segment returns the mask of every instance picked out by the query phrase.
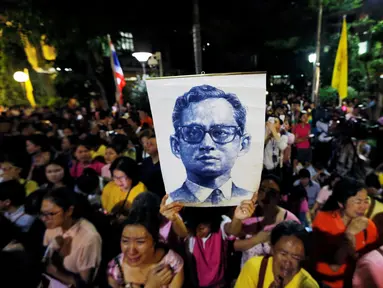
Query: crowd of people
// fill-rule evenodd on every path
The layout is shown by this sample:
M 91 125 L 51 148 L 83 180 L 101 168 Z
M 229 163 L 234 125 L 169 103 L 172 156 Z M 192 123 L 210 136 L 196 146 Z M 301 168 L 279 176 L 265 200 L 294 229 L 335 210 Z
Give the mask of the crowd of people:
M 263 167 L 261 181 L 252 198 L 242 202 L 236 207 L 216 207 L 208 208 L 186 207 L 180 202 L 169 203 L 162 176 L 155 131 L 150 111 L 128 105 L 111 110 L 81 108 L 72 101 L 62 109 L 39 108 L 34 110 L 20 107 L 5 109 L 0 117 L 0 287 L 142 287 L 151 288 L 204 287 L 208 288 L 233 287 L 241 288 L 318 287 L 346 287 L 365 288 L 383 287 L 383 206 L 382 199 L 383 165 L 373 165 L 369 158 L 376 153 L 367 142 L 354 138 L 349 132 L 355 130 L 352 121 L 358 118 L 358 106 L 323 113 L 311 103 L 299 97 L 285 97 L 269 105 L 265 114 L 265 133 Z

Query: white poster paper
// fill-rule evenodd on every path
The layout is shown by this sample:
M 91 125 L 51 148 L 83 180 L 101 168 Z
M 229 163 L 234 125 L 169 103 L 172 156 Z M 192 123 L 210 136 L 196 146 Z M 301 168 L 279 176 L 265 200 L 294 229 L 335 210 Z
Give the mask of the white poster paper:
M 265 127 L 266 74 L 217 74 L 215 75 L 202 75 L 168 78 L 147 79 L 146 83 L 151 107 L 165 188 L 172 201 L 182 202 L 187 206 L 207 207 L 214 206 L 232 206 L 237 205 L 243 200 L 251 199 L 253 193 L 258 189 L 263 165 L 263 158 Z

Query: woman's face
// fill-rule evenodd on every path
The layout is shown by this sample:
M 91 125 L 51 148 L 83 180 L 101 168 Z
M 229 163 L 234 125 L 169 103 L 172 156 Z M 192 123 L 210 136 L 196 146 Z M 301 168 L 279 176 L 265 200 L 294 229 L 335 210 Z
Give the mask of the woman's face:
M 118 156 L 117 152 L 113 149 L 111 148 L 107 148 L 105 154 L 104 159 L 105 157 L 105 161 L 107 164 L 111 164 Z
M 64 138 L 63 138 L 61 143 L 61 147 L 63 151 L 67 151 L 71 149 L 71 144 L 68 138 L 66 137 Z
M 76 150 L 75 155 L 76 159 L 81 162 L 87 162 L 91 160 L 91 155 L 90 150 L 89 150 L 84 146 L 80 145 Z
M 308 122 L 308 118 L 307 114 L 303 114 L 301 117 L 301 122 L 303 123 L 307 123 Z
M 144 264 L 151 263 L 155 254 L 155 244 L 153 238 L 146 228 L 140 225 L 127 225 L 123 230 L 121 238 L 121 249 L 124 256 L 124 260 L 129 266 L 138 267 Z
M 42 152 L 34 156 L 35 164 L 35 165 L 40 167 L 45 165 L 49 163 L 51 155 L 51 153 L 49 152 Z
M 61 183 L 64 177 L 64 168 L 59 165 L 55 164 L 51 164 L 47 166 L 45 172 L 46 172 L 46 176 L 49 182 L 54 183 L 52 184 L 56 184 Z
M 346 203 L 344 211 L 345 214 L 352 219 L 357 217 L 364 216 L 365 213 L 369 206 L 370 205 L 367 191 L 364 189 L 360 191 L 354 196 L 349 198 Z
M 288 284 L 299 271 L 301 267 L 300 266 L 301 261 L 304 260 L 305 254 L 304 246 L 302 241 L 296 237 L 292 235 L 288 236 L 282 236 L 272 249 L 273 253 L 273 269 L 274 279 L 279 279 L 283 278 L 283 287 Z
M 18 179 L 20 174 L 21 170 L 20 168 L 16 167 L 11 163 L 7 162 L 3 162 L 0 166 L 0 167 L 3 171 L 3 178 L 7 180 L 16 179 Z
M 73 135 L 73 131 L 69 128 L 65 128 L 63 131 L 64 136 L 67 137 Z
M 44 223 L 47 229 L 53 229 L 59 227 L 61 227 L 63 224 L 67 219 L 71 218 L 73 210 L 73 207 L 69 207 L 68 211 L 64 211 L 60 206 L 56 205 L 53 201 L 46 199 L 44 199 L 41 206 L 40 213 L 40 217 L 41 219 Z
M 286 131 L 289 131 L 290 129 L 290 125 L 288 121 L 284 121 L 284 127 Z
M 132 181 L 123 171 L 116 169 L 114 170 L 113 171 L 113 179 L 115 183 L 120 189 L 124 191 L 128 190 L 131 186 L 132 185 Z
M 149 144 L 149 140 L 148 137 L 142 137 L 141 140 L 142 145 L 145 152 L 147 152 L 148 147 L 150 143 Z
M 196 236 L 199 238 L 204 238 L 208 237 L 208 236 L 211 232 L 211 226 L 208 224 L 204 224 L 202 223 L 198 225 L 196 229 Z
M 279 198 L 278 200 L 278 195 L 274 195 L 274 193 L 270 191 L 271 189 L 278 192 L 280 191 L 278 184 L 274 181 L 270 179 L 266 179 L 261 182 L 261 183 L 258 194 L 258 201 L 259 205 L 263 208 L 266 206 L 269 207 L 273 207 L 277 205 Z
M 40 147 L 35 145 L 35 144 L 28 140 L 26 142 L 26 149 L 29 155 L 30 153 L 31 155 L 36 153 L 40 151 Z

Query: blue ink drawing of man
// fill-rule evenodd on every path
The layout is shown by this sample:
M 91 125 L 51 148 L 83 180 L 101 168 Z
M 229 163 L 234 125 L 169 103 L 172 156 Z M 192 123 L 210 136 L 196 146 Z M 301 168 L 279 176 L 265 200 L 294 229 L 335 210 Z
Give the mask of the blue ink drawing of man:
M 246 110 L 236 95 L 228 93 L 208 85 L 194 86 L 185 94 L 177 98 L 172 117 L 175 134 L 170 137 L 172 153 L 182 161 L 186 170 L 187 178 L 181 187 L 169 195 L 172 200 L 187 203 L 209 203 L 213 205 L 231 205 L 231 202 L 235 201 L 235 197 L 251 197 L 251 192 L 236 186 L 231 177 L 231 171 L 238 157 L 248 152 L 251 142 L 251 137 L 245 132 L 246 120 Z

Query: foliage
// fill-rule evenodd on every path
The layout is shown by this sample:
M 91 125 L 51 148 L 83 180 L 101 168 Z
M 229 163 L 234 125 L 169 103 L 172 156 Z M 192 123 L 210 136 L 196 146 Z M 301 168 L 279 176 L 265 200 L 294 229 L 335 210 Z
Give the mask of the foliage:
M 329 104 L 332 103 L 336 103 L 336 102 L 338 99 L 338 95 L 337 90 L 329 86 L 322 88 L 320 88 L 319 95 L 320 103 L 324 104 L 325 103 Z
M 138 76 L 137 75 L 137 80 L 129 87 L 127 87 L 128 93 L 127 101 L 133 105 L 138 108 L 143 108 L 148 109 L 150 105 L 149 106 L 149 101 L 148 97 L 147 88 L 144 80 L 143 80 Z

